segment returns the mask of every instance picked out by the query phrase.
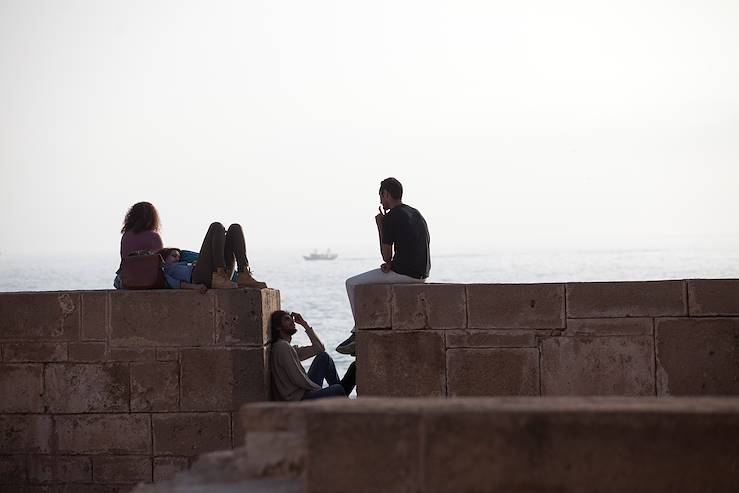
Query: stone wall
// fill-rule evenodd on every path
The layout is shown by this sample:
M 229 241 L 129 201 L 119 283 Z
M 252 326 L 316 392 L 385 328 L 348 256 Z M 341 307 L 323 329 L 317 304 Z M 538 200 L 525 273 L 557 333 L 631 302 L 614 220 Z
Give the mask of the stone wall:
M 269 381 L 265 346 L 270 312 L 279 308 L 279 291 L 268 290 L 212 290 L 205 294 L 181 290 L 0 293 L 0 490 L 44 491 L 56 484 L 64 485 L 63 491 L 126 491 L 137 481 L 153 482 L 170 476 L 187 466 L 195 456 L 208 451 L 231 448 L 243 440 L 237 415 L 240 404 L 269 399 Z
M 357 293 L 358 343 L 358 395 L 393 396 L 505 396 L 615 395 L 630 396 L 699 395 L 739 395 L 739 280 L 680 280 L 676 281 L 507 285 L 495 284 L 456 285 L 452 284 L 359 286 Z

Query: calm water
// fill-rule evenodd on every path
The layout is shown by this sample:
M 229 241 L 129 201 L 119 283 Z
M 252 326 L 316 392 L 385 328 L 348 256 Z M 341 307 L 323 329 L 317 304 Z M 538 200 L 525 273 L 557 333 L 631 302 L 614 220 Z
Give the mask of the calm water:
M 739 278 L 739 252 L 711 250 L 681 251 L 647 250 L 643 251 L 593 252 L 502 252 L 492 255 L 466 256 L 440 256 L 432 258 L 431 282 L 448 282 L 471 283 L 500 282 L 520 283 L 539 282 L 675 279 L 694 278 Z M 334 347 L 348 335 L 352 322 L 344 285 L 345 278 L 379 266 L 376 258 L 339 258 L 333 261 L 305 261 L 298 255 L 292 258 L 252 258 L 255 277 L 280 290 L 283 309 L 300 312 L 315 329 L 335 359 L 341 375 L 353 359 L 334 352 Z M 0 255 L 0 291 L 109 289 L 117 262 L 116 257 L 37 259 L 27 259 Z M 302 330 L 295 339 L 298 344 L 308 343 Z

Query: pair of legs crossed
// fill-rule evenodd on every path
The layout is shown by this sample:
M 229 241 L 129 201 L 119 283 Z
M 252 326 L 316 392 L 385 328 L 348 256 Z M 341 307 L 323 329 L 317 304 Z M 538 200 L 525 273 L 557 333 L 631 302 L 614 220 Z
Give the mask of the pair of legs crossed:
M 348 396 L 354 388 L 356 383 L 356 364 L 354 361 L 348 369 L 344 377 L 340 380 L 333 360 L 327 352 L 323 352 L 315 356 L 307 373 L 309 378 L 319 386 L 323 385 L 324 380 L 328 383 L 328 387 L 313 391 L 306 391 L 302 400 L 307 400 L 316 399 L 324 397 L 343 396 Z
M 223 271 L 228 278 L 236 265 L 238 274 L 249 272 L 249 264 L 246 252 L 246 247 L 244 235 L 242 228 L 239 224 L 233 224 L 226 230 L 221 223 L 215 222 L 210 225 L 203 241 L 198 258 L 192 273 L 192 282 L 205 284 L 210 289 L 213 273 Z

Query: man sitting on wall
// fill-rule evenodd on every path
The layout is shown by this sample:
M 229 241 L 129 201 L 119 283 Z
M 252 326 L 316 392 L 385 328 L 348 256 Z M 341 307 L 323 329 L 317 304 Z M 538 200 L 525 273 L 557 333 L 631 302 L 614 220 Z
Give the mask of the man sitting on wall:
M 334 362 L 313 329 L 300 314 L 280 310 L 273 313 L 270 320 L 271 340 L 271 368 L 273 391 L 277 400 L 296 401 L 336 396 L 348 396 L 354 388 L 356 379 L 356 361 L 351 364 L 343 379 L 339 380 Z M 296 323 L 302 326 L 311 342 L 310 346 L 294 346 L 290 344 L 293 335 L 297 332 Z M 300 362 L 315 356 L 307 373 Z M 328 383 L 328 387 L 322 388 L 324 380 Z
M 379 192 L 381 205 L 379 214 L 375 217 L 377 225 L 383 262 L 380 268 L 363 273 L 347 279 L 346 287 L 352 313 L 355 318 L 355 325 L 350 336 L 336 348 L 338 353 L 355 355 L 355 333 L 356 327 L 355 304 L 355 290 L 357 285 L 368 284 L 401 284 L 424 283 L 429 276 L 430 268 L 430 237 L 426 221 L 419 211 L 402 202 L 403 186 L 396 178 L 387 178 L 381 182 Z

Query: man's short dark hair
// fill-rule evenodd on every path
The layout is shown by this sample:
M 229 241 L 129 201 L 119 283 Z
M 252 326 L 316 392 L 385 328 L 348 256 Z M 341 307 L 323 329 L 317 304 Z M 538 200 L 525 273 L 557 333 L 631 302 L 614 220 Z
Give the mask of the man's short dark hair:
M 396 179 L 391 177 L 385 179 L 381 182 L 380 189 L 379 193 L 381 194 L 383 191 L 387 191 L 393 199 L 400 200 L 402 199 L 403 192 L 403 188 L 401 183 Z

